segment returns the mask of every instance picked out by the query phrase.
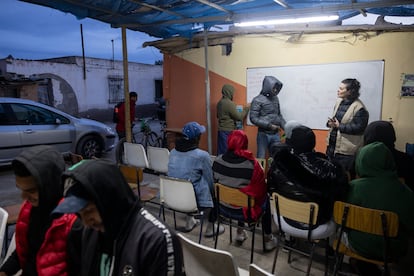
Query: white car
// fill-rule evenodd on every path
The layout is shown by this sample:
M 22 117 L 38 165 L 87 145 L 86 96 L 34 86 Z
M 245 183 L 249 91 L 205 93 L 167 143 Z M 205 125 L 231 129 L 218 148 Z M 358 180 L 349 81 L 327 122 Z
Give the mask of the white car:
M 0 164 L 10 163 L 18 154 L 27 148 L 36 145 L 50 145 L 54 146 L 61 152 L 71 152 L 79 154 L 85 158 L 100 157 L 103 152 L 112 150 L 115 146 L 116 134 L 112 128 L 100 122 L 83 118 L 77 118 L 53 107 L 29 100 L 17 98 L 10 98 L 0 97 Z

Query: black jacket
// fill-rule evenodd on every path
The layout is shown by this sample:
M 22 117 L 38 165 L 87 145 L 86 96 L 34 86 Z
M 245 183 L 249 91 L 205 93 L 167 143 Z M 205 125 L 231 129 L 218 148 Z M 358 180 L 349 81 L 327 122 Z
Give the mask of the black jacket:
M 97 207 L 104 224 L 105 232 L 103 233 L 90 229 L 84 231 L 82 247 L 82 270 L 81 275 L 99 275 L 99 265 L 102 254 L 107 254 L 110 258 L 113 275 L 182 275 L 183 264 L 181 246 L 177 236 L 171 229 L 140 205 L 139 201 L 130 188 L 117 166 L 111 163 L 101 160 L 85 160 L 74 166 L 64 174 L 64 177 L 72 177 L 83 187 L 92 198 Z
M 328 161 L 324 154 L 315 152 L 310 152 L 295 154 L 294 150 L 283 143 L 275 152 L 271 166 L 268 172 L 268 185 L 269 193 L 276 192 L 288 198 L 305 202 L 312 201 L 319 204 L 319 214 L 317 224 L 322 224 L 331 219 L 333 204 L 335 200 L 339 200 L 346 196 L 348 185 L 347 177 L 342 167 Z

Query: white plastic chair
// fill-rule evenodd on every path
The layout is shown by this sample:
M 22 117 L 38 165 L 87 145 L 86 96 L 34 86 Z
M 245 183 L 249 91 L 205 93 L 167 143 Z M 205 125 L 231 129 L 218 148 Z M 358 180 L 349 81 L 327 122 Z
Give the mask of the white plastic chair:
M 149 162 L 150 169 L 151 169 L 161 174 L 167 175 L 168 171 L 169 154 L 170 154 L 169 150 L 166 148 L 162 148 L 150 146 L 147 146 L 147 154 Z
M 252 263 L 249 266 L 249 275 L 252 276 L 271 276 L 274 275 L 266 271 L 257 265 Z
M 0 207 L 0 258 L 2 255 L 2 251 L 4 246 L 4 242 L 5 232 L 7 227 L 7 223 L 8 217 L 9 216 L 7 211 Z
M 126 165 L 134 167 L 143 170 L 149 168 L 149 162 L 144 148 L 142 144 L 138 144 L 134 143 L 124 142 L 124 160 Z M 154 188 L 147 187 L 145 186 L 141 186 L 138 179 L 137 183 L 138 187 L 138 196 L 140 200 L 145 202 L 150 201 L 156 197 L 158 191 L 154 192 Z
M 161 202 L 160 214 L 162 211 L 164 222 L 165 220 L 165 207 L 173 211 L 174 221 L 174 226 L 177 230 L 176 217 L 175 212 L 178 212 L 188 214 L 193 214 L 196 218 L 199 217 L 200 219 L 200 224 L 199 243 L 201 242 L 203 223 L 204 213 L 198 209 L 195 193 L 192 183 L 189 181 L 181 179 L 165 176 L 160 176 L 160 204 Z
M 181 234 L 177 234 L 180 239 L 183 251 L 184 265 L 186 276 L 208 276 L 215 275 L 219 276 L 221 275 L 230 276 L 249 275 L 247 271 L 242 269 L 237 266 L 233 257 L 232 254 L 226 251 L 216 249 L 196 243 L 188 238 Z

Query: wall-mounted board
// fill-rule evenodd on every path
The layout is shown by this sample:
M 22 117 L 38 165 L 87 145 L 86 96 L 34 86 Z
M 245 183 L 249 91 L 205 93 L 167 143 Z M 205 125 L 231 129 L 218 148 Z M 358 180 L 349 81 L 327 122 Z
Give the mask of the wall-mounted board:
M 342 80 L 346 78 L 355 78 L 361 82 L 360 98 L 368 110 L 370 115 L 369 121 L 381 120 L 383 85 L 384 61 L 380 61 L 368 61 L 324 64 L 304 65 L 272 67 L 247 68 L 247 102 L 251 103 L 252 99 L 261 92 L 263 78 L 268 75 L 276 77 L 284 84 L 279 96 L 281 111 L 286 121 L 295 120 L 313 129 L 326 129 L 327 118 L 332 116 L 333 108 L 337 98 L 337 90 Z M 247 124 L 252 124 L 249 120 Z

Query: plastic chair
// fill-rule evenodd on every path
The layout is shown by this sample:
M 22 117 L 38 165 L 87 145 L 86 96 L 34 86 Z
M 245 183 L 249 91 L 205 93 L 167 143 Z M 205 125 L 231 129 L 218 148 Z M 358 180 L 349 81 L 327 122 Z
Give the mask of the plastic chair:
M 189 181 L 181 179 L 165 176 L 160 176 L 160 205 L 161 203 L 160 215 L 162 211 L 164 222 L 165 220 L 165 207 L 173 211 L 174 221 L 174 226 L 177 230 L 176 216 L 176 212 L 194 215 L 195 218 L 199 218 L 200 222 L 199 243 L 201 243 L 202 234 L 204 217 L 204 212 L 199 210 L 197 204 L 196 197 L 192 183 Z
M 266 271 L 257 265 L 252 263 L 252 264 L 249 265 L 249 275 L 252 276 L 271 276 L 274 275 Z
M 165 175 L 167 175 L 168 171 L 169 153 L 170 154 L 169 150 L 166 148 L 162 148 L 150 146 L 147 147 L 147 152 L 149 163 L 150 169 L 151 169 L 156 172 Z
M 217 220 L 218 228 L 221 223 L 230 226 L 230 244 L 232 241 L 232 227 L 239 227 L 237 223 L 238 221 L 234 218 L 227 216 L 220 211 L 220 206 L 233 206 L 236 208 L 240 208 L 247 207 L 249 211 L 251 208 L 255 206 L 255 202 L 254 198 L 242 192 L 236 188 L 229 187 L 219 183 L 214 184 L 215 189 L 216 197 L 218 205 L 216 209 L 217 209 Z M 245 224 L 244 229 L 252 232 L 251 247 L 251 254 L 250 263 L 252 263 L 253 259 L 255 240 L 256 225 L 261 224 L 261 216 L 257 220 L 253 220 L 250 215 L 250 213 L 248 210 L 248 218 L 243 221 Z M 265 251 L 264 236 L 263 226 L 262 228 L 262 234 L 263 238 L 262 241 L 263 251 Z M 216 236 L 214 248 L 217 248 L 218 236 L 218 230 L 215 234 Z
M 389 275 L 388 263 L 393 261 L 389 251 L 389 239 L 397 236 L 398 234 L 399 222 L 398 215 L 393 212 L 367 208 L 339 201 L 336 201 L 334 205 L 334 220 L 340 227 L 339 235 L 334 242 L 334 246 L 336 259 L 334 270 L 334 275 L 337 275 L 338 271 L 341 267 L 345 255 L 362 261 L 372 263 L 383 267 L 383 275 Z M 384 247 L 383 256 L 383 260 L 371 259 L 367 258 L 360 255 L 341 242 L 343 233 L 352 229 L 354 230 L 370 234 L 378 235 L 383 237 Z
M 139 144 L 124 142 L 124 160 L 126 165 L 131 166 L 137 169 L 143 170 L 149 167 L 149 162 L 143 145 Z M 137 186 L 137 190 L 140 201 L 146 202 L 150 201 L 155 198 L 158 193 L 157 189 L 145 186 L 140 185 L 142 178 L 137 178 L 136 180 Z
M 272 197 L 274 204 L 274 208 L 272 208 L 273 218 L 275 223 L 278 228 L 279 243 L 276 249 L 272 269 L 272 273 L 274 273 L 277 259 L 280 247 L 283 247 L 289 250 L 288 257 L 288 263 L 291 264 L 291 255 L 292 251 L 305 256 L 309 256 L 309 260 L 307 270 L 307 274 L 309 276 L 316 244 L 320 240 L 326 240 L 325 247 L 325 274 L 327 273 L 328 267 L 328 260 L 329 238 L 334 234 L 336 226 L 333 220 L 315 227 L 317 220 L 319 208 L 318 204 L 314 202 L 303 202 L 290 199 L 282 196 L 277 193 L 273 193 Z M 300 250 L 283 241 L 285 240 L 285 234 L 287 234 L 291 237 L 305 240 L 309 245 L 309 251 Z M 292 226 L 287 223 L 285 219 L 307 225 L 307 229 L 305 230 Z
M 249 275 L 247 271 L 242 269 L 237 266 L 233 257 L 232 254 L 226 251 L 215 249 L 197 243 L 193 241 L 181 234 L 177 234 L 180 239 L 183 251 L 184 267 L 186 276 L 209 276 L 213 275 L 218 276 L 228 276 Z
M 4 209 L 0 207 L 0 257 L 3 256 L 3 249 L 5 240 L 3 239 L 6 237 L 5 233 L 7 228 L 8 212 Z M 6 242 L 7 244 L 7 241 Z

